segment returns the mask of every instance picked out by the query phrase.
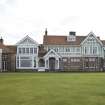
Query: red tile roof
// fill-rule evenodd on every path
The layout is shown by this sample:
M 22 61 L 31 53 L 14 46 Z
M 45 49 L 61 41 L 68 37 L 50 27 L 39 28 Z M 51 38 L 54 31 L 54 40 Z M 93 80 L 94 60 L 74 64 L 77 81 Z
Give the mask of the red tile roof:
M 43 43 L 43 44 L 47 45 L 45 44 L 49 45 L 47 44 L 51 45 L 49 44 L 58 45 L 80 45 L 80 43 L 88 36 L 76 36 L 76 41 L 74 41 L 68 42 L 67 40 L 67 36 L 59 36 L 51 35 L 53 36 L 48 35 L 46 36 L 44 36 Z

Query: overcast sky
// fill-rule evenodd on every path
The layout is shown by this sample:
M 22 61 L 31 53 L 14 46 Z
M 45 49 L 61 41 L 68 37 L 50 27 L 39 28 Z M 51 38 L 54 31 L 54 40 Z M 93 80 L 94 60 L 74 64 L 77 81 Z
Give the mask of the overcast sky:
M 42 40 L 45 28 L 48 28 L 48 33 L 51 35 L 68 35 L 69 31 L 76 31 L 77 35 L 86 35 L 91 31 L 93 31 L 96 35 L 101 37 L 101 39 L 105 39 L 105 4 L 104 2 L 105 0 L 0 0 L 0 33 L 1 35 L 4 39 L 6 44 L 14 44 L 26 35 L 28 35 L 33 38 L 39 43 L 42 43 Z

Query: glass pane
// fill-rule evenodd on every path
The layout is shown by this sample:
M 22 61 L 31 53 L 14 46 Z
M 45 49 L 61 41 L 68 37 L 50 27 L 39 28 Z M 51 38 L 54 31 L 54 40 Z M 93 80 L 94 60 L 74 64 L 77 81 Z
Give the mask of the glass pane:
M 30 60 L 21 60 L 21 67 L 32 67 L 32 61 Z
M 30 48 L 30 53 L 33 54 L 33 48 Z
M 25 53 L 25 48 L 22 48 L 22 52 Z
M 29 57 L 20 57 L 20 59 L 26 59 L 27 60 L 31 58 Z
M 19 54 L 21 54 L 21 48 L 17 49 L 19 50 Z
M 29 48 L 26 48 L 26 53 L 29 54 Z
M 37 48 L 34 48 L 34 54 L 38 53 L 37 52 Z
M 17 67 L 19 67 L 19 60 L 17 60 Z

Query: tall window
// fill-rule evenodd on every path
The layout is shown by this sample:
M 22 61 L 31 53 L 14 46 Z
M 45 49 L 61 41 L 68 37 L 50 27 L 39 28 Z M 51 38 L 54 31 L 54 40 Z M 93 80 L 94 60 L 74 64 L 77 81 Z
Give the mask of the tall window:
M 75 48 L 73 47 L 71 47 L 71 52 L 75 52 Z
M 97 54 L 97 47 L 93 47 L 93 54 Z
M 17 62 L 17 67 L 19 67 L 19 57 L 17 57 L 17 61 L 16 64 Z
M 26 48 L 26 53 L 29 54 L 29 48 Z
M 66 52 L 70 52 L 70 49 L 68 48 L 66 48 Z
M 37 52 L 37 48 L 34 48 L 34 54 L 38 53 Z
M 85 50 L 84 48 L 85 51 L 85 54 L 87 54 L 87 48 L 85 46 Z
M 20 66 L 23 67 L 32 67 L 32 59 L 29 57 L 20 57 Z
M 36 58 L 34 58 L 34 67 L 36 67 Z
M 30 53 L 33 54 L 33 48 L 30 48 Z
M 92 50 L 93 50 L 91 45 L 90 48 L 90 54 L 92 54 Z
M 80 52 L 80 48 L 77 48 L 76 51 L 79 52 Z
M 25 52 L 25 48 L 22 48 L 23 55 Z
M 20 54 L 22 53 L 21 48 L 18 49 L 18 50 L 19 55 Z

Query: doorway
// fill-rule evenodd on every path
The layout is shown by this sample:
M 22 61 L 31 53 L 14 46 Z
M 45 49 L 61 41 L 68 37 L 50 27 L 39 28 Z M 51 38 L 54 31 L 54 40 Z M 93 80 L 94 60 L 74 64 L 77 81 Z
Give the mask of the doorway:
M 55 71 L 55 61 L 56 61 L 54 57 L 50 57 L 52 58 L 49 58 L 49 68 L 51 71 Z

